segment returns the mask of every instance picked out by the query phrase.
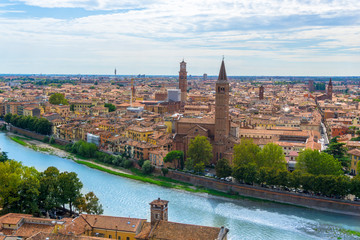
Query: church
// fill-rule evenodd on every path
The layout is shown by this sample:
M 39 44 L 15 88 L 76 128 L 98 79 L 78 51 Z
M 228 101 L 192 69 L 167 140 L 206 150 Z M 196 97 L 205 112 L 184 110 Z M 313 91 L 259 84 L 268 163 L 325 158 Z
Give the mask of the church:
M 232 158 L 234 144 L 240 143 L 239 141 L 232 132 L 231 125 L 231 121 L 229 113 L 229 93 L 230 89 L 227 77 L 224 60 L 222 61 L 218 78 L 215 88 L 216 92 L 215 101 L 215 118 L 182 118 L 176 122 L 176 130 L 174 140 L 175 150 L 179 150 L 183 151 L 186 158 L 186 155 L 191 138 L 192 139 L 199 135 L 207 137 L 213 147 L 213 159 L 211 163 L 215 164 L 219 159 L 224 158 L 231 160 Z

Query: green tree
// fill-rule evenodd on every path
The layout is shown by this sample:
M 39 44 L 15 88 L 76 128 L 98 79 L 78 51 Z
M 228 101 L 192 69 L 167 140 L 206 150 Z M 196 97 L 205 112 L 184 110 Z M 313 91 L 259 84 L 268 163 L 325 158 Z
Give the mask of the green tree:
M 218 161 L 215 167 L 216 172 L 216 176 L 222 178 L 230 176 L 232 172 L 232 169 L 230 165 L 228 160 L 223 158 Z
M 193 162 L 193 169 L 196 165 L 198 169 L 200 169 L 202 165 L 208 165 L 213 156 L 212 151 L 212 147 L 210 143 L 206 137 L 204 136 L 197 136 L 191 140 L 188 148 L 187 157 L 191 158 Z
M 14 209 L 14 205 L 20 200 L 20 196 L 17 194 L 23 181 L 21 181 L 23 170 L 21 163 L 11 160 L 3 162 L 0 163 L 0 201 L 0 205 L 5 213 L 10 212 Z
M 80 190 L 82 189 L 83 185 L 79 179 L 76 173 L 72 172 L 63 172 L 59 174 L 58 179 L 59 189 L 59 193 L 60 203 L 64 205 L 69 203 L 70 213 L 71 214 L 72 212 L 72 208 L 74 203 L 81 195 Z
M 96 195 L 92 192 L 90 192 L 83 196 L 79 197 L 76 201 L 76 205 L 75 206 L 79 213 L 83 213 L 84 212 L 88 214 L 94 214 L 99 215 L 103 214 L 103 208 L 99 201 L 99 200 Z
M 279 145 L 272 143 L 267 143 L 260 152 L 258 152 L 256 161 L 257 165 L 258 168 L 262 167 L 269 168 L 273 168 L 279 170 L 286 170 L 286 162 L 283 150 Z
M 8 157 L 7 155 L 7 152 L 1 152 L 0 155 L 0 162 L 4 162 L 10 159 Z
M 238 167 L 235 167 L 233 171 L 233 177 L 238 180 L 238 181 L 247 183 L 248 184 L 253 184 L 257 179 L 257 174 L 258 174 L 255 163 L 250 163 L 246 165 L 242 165 Z
M 352 177 L 351 184 L 351 193 L 357 197 L 360 198 L 360 175 L 357 176 L 353 178 Z
M 301 151 L 298 156 L 296 165 L 296 169 L 304 173 L 308 173 L 316 175 L 324 174 L 322 175 L 341 175 L 343 174 L 340 162 L 332 156 L 324 152 L 320 152 L 316 150 L 306 149 Z
M 184 155 L 183 151 L 179 151 L 175 150 L 170 152 L 164 157 L 163 161 L 166 162 L 171 162 L 176 161 L 176 168 L 184 169 Z
M 163 176 L 166 176 L 168 174 L 169 170 L 168 168 L 161 168 L 161 169 Z
M 103 105 L 109 109 L 109 112 L 114 112 L 116 110 L 116 106 L 110 103 L 105 103 L 105 105 Z
M 340 161 L 342 166 L 346 168 L 348 168 L 350 164 L 351 161 L 347 154 L 347 148 L 344 146 L 347 144 L 343 143 L 340 143 L 337 141 L 338 137 L 338 136 L 331 139 L 329 145 L 327 149 L 322 151 L 331 155 L 335 158 Z
M 4 118 L 5 122 L 10 123 L 12 115 L 13 114 L 9 113 L 5 115 Z
M 143 165 L 142 168 L 142 172 L 145 174 L 150 174 L 153 170 L 154 169 L 149 160 L 146 160 Z
M 70 111 L 75 111 L 75 106 L 76 105 L 72 104 L 70 106 Z
M 256 163 L 257 159 L 257 154 L 261 151 L 260 147 L 253 143 L 252 139 L 241 139 L 241 143 L 237 145 L 234 146 L 234 152 L 233 159 L 234 167 L 237 167 L 251 163 Z
M 61 205 L 61 202 L 59 192 L 60 191 L 59 186 L 59 181 L 58 179 L 60 174 L 59 170 L 55 167 L 48 167 L 44 172 L 40 173 L 40 186 L 39 190 L 40 192 L 38 202 L 39 207 L 44 210 L 48 211 Z
M 68 101 L 64 96 L 63 94 L 59 93 L 54 93 L 50 96 L 49 101 L 50 103 L 56 105 L 62 104 L 63 105 L 68 105 Z

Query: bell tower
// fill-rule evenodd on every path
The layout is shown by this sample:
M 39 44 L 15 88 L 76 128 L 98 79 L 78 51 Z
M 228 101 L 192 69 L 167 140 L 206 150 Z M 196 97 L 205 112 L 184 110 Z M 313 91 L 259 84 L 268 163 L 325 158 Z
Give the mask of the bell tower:
M 330 80 L 328 84 L 327 91 L 327 95 L 328 99 L 332 100 L 333 85 L 332 82 L 331 77 Z
M 215 115 L 215 124 L 214 147 L 214 156 L 215 164 L 219 159 L 223 158 L 224 153 L 226 149 L 224 148 L 226 147 L 225 143 L 226 139 L 229 135 L 230 130 L 229 107 L 229 82 L 228 82 L 225 68 L 224 59 L 222 61 L 218 79 L 216 83 L 216 92 Z
M 264 98 L 264 88 L 262 84 L 259 89 L 259 100 L 263 100 Z
M 179 88 L 181 91 L 181 102 L 186 102 L 187 96 L 187 75 L 186 66 L 186 62 L 183 60 L 184 61 L 180 62 L 179 80 Z
M 152 226 L 157 222 L 161 220 L 166 221 L 168 221 L 168 202 L 170 201 L 162 200 L 159 197 L 158 199 L 153 201 L 150 203 L 151 209 L 151 224 Z

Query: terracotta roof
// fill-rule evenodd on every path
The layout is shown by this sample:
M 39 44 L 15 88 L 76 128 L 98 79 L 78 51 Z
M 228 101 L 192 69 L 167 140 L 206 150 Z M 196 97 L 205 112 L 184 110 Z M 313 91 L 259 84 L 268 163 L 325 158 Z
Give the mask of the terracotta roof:
M 18 236 L 24 237 L 26 238 L 31 236 L 39 232 L 47 232 L 49 233 L 53 231 L 54 227 L 55 226 L 42 224 L 24 223 L 13 235 Z
M 360 156 L 360 150 L 356 148 L 354 149 L 353 149 L 347 152 L 349 154 L 357 156 Z
M 155 200 L 150 203 L 150 205 L 164 205 L 168 204 L 169 201 L 165 200 L 162 200 L 159 198 Z
M 182 118 L 177 122 L 182 123 L 186 123 L 207 124 L 215 124 L 215 119 L 213 118 Z
M 221 230 L 221 228 L 201 226 L 171 222 L 163 221 L 159 221 L 153 228 L 149 233 L 149 223 L 144 226 L 143 231 L 136 236 L 136 238 L 141 239 L 152 239 L 173 240 L 185 240 L 183 239 L 190 240 L 213 240 L 218 239 L 219 233 Z
M 22 219 L 26 217 L 30 217 L 33 215 L 27 214 L 21 214 L 13 213 L 9 213 L 1 217 L 0 218 L 0 223 L 5 224 L 16 224 Z
M 96 228 L 108 229 L 131 232 L 136 232 L 137 229 L 145 219 L 132 218 L 120 217 L 107 216 L 82 214 L 80 217 L 82 217 L 91 227 Z
M 49 233 L 40 232 L 36 234 L 27 239 L 30 240 L 42 240 L 46 239 L 57 240 L 107 240 L 108 238 L 93 237 L 87 236 L 80 236 L 68 235 Z

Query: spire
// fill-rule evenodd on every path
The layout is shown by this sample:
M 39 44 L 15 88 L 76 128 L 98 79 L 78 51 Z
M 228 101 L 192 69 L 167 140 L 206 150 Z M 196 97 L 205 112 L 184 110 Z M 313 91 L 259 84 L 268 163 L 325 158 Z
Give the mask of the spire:
M 330 77 L 329 85 L 333 86 L 332 85 L 332 79 Z
M 218 81 L 227 81 L 227 77 L 225 67 L 224 60 L 223 58 L 219 74 Z

